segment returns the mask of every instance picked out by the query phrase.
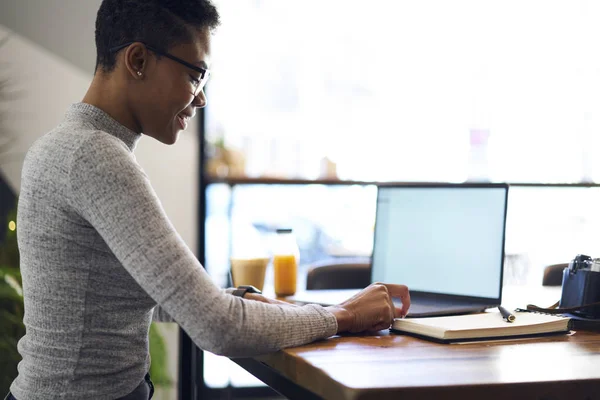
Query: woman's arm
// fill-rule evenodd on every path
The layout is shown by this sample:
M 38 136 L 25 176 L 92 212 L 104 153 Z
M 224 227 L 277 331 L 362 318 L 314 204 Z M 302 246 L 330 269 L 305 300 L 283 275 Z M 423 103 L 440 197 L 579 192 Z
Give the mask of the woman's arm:
M 148 179 L 131 154 L 118 140 L 101 131 L 90 137 L 76 152 L 70 167 L 70 178 L 72 206 L 102 237 L 116 257 L 136 281 L 188 334 L 199 347 L 218 354 L 233 356 L 253 355 L 302 344 L 335 334 L 338 328 L 336 319 L 332 313 L 317 305 L 293 307 L 241 299 L 226 293 L 216 286 L 169 221 Z
M 164 311 L 160 305 L 157 305 L 154 309 L 152 318 L 154 322 L 158 322 L 171 323 L 176 322 L 168 313 Z M 235 289 L 236 288 L 225 288 L 227 289 L 222 289 L 223 292 L 230 294 L 232 294 Z M 255 300 L 259 300 L 257 299 L 252 299 Z M 271 302 L 269 301 L 264 301 L 267 302 Z M 249 296 L 245 296 L 246 298 Z

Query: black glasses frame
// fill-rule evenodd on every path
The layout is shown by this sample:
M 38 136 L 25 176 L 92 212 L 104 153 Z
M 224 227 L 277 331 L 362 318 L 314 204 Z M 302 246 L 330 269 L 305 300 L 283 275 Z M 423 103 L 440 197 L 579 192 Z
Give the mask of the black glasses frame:
M 108 50 L 111 52 L 117 52 L 129 46 L 134 43 L 138 42 L 143 44 L 149 50 L 157 54 L 168 58 L 192 70 L 201 74 L 200 79 L 198 83 L 197 93 L 193 93 L 196 97 L 203 88 L 205 84 L 208 79 L 210 72 L 209 70 L 192 64 L 173 55 L 167 52 L 158 49 L 152 46 L 140 41 L 136 41 L 134 42 L 130 42 L 117 46 L 113 47 Z

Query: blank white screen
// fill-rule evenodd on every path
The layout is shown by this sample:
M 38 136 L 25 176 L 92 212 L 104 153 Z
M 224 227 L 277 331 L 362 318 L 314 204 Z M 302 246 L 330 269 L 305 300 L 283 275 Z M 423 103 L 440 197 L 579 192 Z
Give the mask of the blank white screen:
M 385 187 L 379 188 L 373 260 L 373 281 L 406 284 L 410 290 L 479 297 L 499 298 L 502 263 L 506 200 L 506 188 L 498 187 L 458 187 Z

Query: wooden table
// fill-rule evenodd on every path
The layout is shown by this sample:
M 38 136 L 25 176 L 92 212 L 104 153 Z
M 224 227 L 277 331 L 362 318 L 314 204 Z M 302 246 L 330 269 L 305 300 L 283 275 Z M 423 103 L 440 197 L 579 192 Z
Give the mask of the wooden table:
M 566 335 L 517 340 L 445 345 L 383 331 L 376 335 L 337 336 L 321 341 L 254 358 L 233 360 L 289 399 L 372 399 L 376 400 L 395 399 L 542 399 L 600 399 L 600 334 L 581 331 Z
M 409 337 L 382 332 L 377 336 L 336 337 L 307 345 L 251 359 L 237 359 L 238 364 L 290 399 L 324 398 L 329 399 L 484 399 L 595 399 L 600 398 L 600 334 L 583 332 L 567 335 L 521 340 L 444 345 Z

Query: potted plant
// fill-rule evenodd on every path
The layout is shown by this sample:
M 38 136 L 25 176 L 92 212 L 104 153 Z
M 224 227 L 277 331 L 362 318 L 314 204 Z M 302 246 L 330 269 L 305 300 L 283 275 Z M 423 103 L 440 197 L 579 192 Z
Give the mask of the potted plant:
M 23 298 L 19 265 L 19 256 L 16 235 L 16 196 L 6 182 L 0 171 L 0 395 L 4 395 L 9 389 L 10 384 L 17 374 L 17 365 L 21 358 L 17 350 L 17 342 L 25 333 L 23 322 Z M 7 157 L 9 149 L 12 143 L 13 137 L 6 127 L 5 120 L 6 111 L 3 107 L 8 99 L 15 93 L 9 88 L 9 81 L 5 78 L 0 78 L 0 167 Z M 6 42 L 8 37 L 0 39 L 0 49 Z
M 20 275 L 18 265 L 18 252 L 16 242 L 16 232 L 10 229 L 13 225 L 5 226 L 6 231 L 4 237 L 0 242 L 0 393 L 5 394 L 9 389 L 10 384 L 17 374 L 17 365 L 21 358 L 17 350 L 17 342 L 25 333 L 23 322 L 23 298 Z M 8 218 L 11 222 L 16 214 L 14 210 L 9 214 Z

